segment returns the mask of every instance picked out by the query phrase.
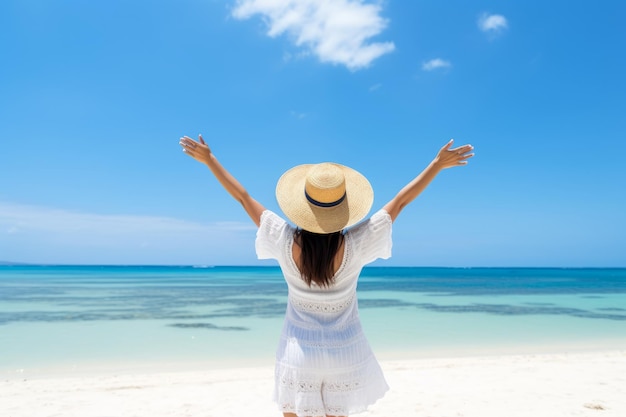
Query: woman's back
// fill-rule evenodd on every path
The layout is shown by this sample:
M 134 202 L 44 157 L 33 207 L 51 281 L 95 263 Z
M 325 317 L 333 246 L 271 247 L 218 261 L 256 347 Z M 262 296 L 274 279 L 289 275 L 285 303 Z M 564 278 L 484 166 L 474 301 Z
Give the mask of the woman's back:
M 315 283 L 320 286 L 326 287 L 332 284 L 334 277 L 341 265 L 343 261 L 345 242 L 345 237 L 341 231 L 328 234 L 318 234 L 309 232 L 299 228 L 294 235 L 294 240 L 292 246 L 292 257 L 302 277 L 308 285 Z
M 391 221 L 387 213 L 381 210 L 365 221 L 349 230 L 345 233 L 340 258 L 337 256 L 338 261 L 331 285 L 325 286 L 312 282 L 310 286 L 302 277 L 296 260 L 294 238 L 295 228 L 271 211 L 264 212 L 261 219 L 261 224 L 257 233 L 256 244 L 257 255 L 260 259 L 271 258 L 278 261 L 288 286 L 289 300 L 298 315 L 297 319 L 311 323 L 327 323 L 338 318 L 348 307 L 352 306 L 355 295 L 358 277 L 363 266 L 378 258 L 387 258 L 391 256 Z

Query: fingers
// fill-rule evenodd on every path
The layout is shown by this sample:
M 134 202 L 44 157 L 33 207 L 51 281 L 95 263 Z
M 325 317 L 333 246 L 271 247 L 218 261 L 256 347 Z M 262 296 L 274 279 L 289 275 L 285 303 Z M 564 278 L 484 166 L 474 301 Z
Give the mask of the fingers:
M 474 156 L 474 153 L 470 153 L 470 154 L 461 155 L 458 160 L 458 163 L 461 165 L 466 165 L 468 159 Z
M 196 149 L 197 144 L 194 140 L 186 136 L 181 138 L 180 139 L 179 143 L 183 148 L 185 150 Z
M 457 155 L 457 159 L 456 164 L 458 166 L 464 166 L 468 164 L 468 159 L 474 156 L 474 153 L 469 153 L 462 154 L 462 153 Z
M 180 142 L 178 142 L 182 145 L 184 144 L 190 146 L 195 143 L 196 143 L 193 139 L 187 136 L 185 136 L 180 138 Z
M 443 151 L 448 150 L 449 150 L 449 149 L 452 145 L 454 141 L 454 139 L 450 139 L 450 140 L 447 144 L 443 146 L 441 150 Z
M 183 152 L 193 157 L 195 156 L 197 148 L 199 144 L 189 137 L 185 136 L 181 138 L 180 139 L 179 143 L 183 148 Z
M 198 135 L 199 140 L 197 141 L 187 136 L 184 136 L 180 138 L 179 143 L 181 146 L 194 149 L 202 146 L 207 147 L 206 143 L 203 138 L 202 135 Z
M 182 148 L 183 152 L 194 159 L 199 162 L 206 163 L 210 160 L 211 155 L 211 151 L 204 141 L 201 135 L 198 136 L 199 141 L 196 141 L 191 138 L 187 136 L 180 137 L 179 143 L 183 149 Z
M 459 154 L 459 155 L 464 154 L 473 150 L 474 149 L 472 145 L 467 144 L 456 148 L 450 149 L 448 150 L 451 152 L 453 152 Z

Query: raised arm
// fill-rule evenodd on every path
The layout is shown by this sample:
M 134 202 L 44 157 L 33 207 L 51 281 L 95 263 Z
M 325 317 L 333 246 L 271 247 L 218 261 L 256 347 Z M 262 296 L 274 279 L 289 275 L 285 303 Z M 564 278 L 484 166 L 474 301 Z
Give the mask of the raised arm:
M 179 142 L 182 147 L 184 152 L 198 161 L 208 166 L 208 167 L 220 183 L 232 197 L 239 202 L 256 225 L 260 226 L 260 219 L 261 215 L 265 209 L 260 203 L 250 196 L 246 190 L 219 162 L 206 144 L 201 135 L 199 135 L 199 140 L 195 141 L 187 136 L 182 137 Z
M 415 178 L 408 184 L 398 192 L 396 196 L 383 207 L 391 216 L 392 222 L 396 219 L 401 210 L 417 197 L 443 169 L 458 166 L 462 166 L 467 164 L 467 159 L 471 158 L 474 154 L 470 153 L 474 147 L 470 145 L 465 145 L 455 148 L 451 148 L 454 140 L 450 140 L 447 144 L 443 146 L 430 164 Z

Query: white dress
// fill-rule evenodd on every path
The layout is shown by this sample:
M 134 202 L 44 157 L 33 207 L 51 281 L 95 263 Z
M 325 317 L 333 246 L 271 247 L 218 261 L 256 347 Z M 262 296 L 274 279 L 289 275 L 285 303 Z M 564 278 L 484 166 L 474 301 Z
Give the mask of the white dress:
M 379 258 L 385 259 L 391 257 L 391 219 L 387 211 L 381 210 L 368 219 L 345 232 L 344 254 L 342 263 L 334 277 L 334 284 L 324 289 L 313 282 L 310 288 L 302 278 L 292 256 L 292 249 L 295 229 L 273 212 L 266 210 L 262 215 L 256 239 L 256 251 L 259 259 L 274 259 L 278 261 L 288 286 L 288 301 L 284 324 L 276 356 L 274 399 L 282 412 L 295 413 L 299 416 L 346 415 L 362 412 L 384 395 L 388 388 L 381 369 L 362 330 L 358 312 L 356 293 L 358 277 L 363 266 Z

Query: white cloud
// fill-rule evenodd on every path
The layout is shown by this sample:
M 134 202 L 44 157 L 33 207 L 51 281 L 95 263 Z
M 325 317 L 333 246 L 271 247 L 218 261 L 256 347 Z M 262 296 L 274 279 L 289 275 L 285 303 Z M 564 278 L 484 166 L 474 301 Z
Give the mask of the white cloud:
M 55 208 L 0 202 L 0 231 L 4 230 L 4 236 L 0 237 L 0 260 L 14 260 L 30 262 L 75 263 L 200 263 L 212 260 L 216 263 L 222 263 L 235 258 L 234 254 L 241 254 L 241 248 L 245 246 L 252 255 L 254 234 L 257 228 L 252 223 L 228 222 L 202 223 L 169 217 L 132 215 L 112 215 L 87 213 Z
M 379 90 L 382 86 L 382 85 L 380 82 L 369 87 L 369 91 L 372 92 Z
M 285 51 L 283 55 L 283 61 L 285 62 L 289 62 L 298 60 L 303 59 L 311 55 L 311 51 L 301 51 L 295 54 L 288 51 Z
M 497 33 L 507 28 L 508 24 L 507 19 L 502 15 L 483 13 L 480 17 L 478 21 L 478 26 L 482 31 L 490 33 Z
M 290 113 L 292 117 L 296 118 L 296 119 L 300 120 L 304 119 L 307 115 L 307 114 L 303 112 L 299 112 L 292 110 Z
M 318 57 L 320 61 L 344 65 L 352 71 L 369 66 L 371 62 L 381 56 L 394 50 L 396 46 L 391 42 L 366 43 L 368 39 L 381 33 L 387 25 L 388 21 L 380 16 L 381 6 L 374 4 L 366 4 L 361 0 L 238 0 L 232 13 L 235 18 L 246 19 L 258 14 L 262 16 L 269 27 L 268 36 L 275 37 L 285 33 L 291 36 L 295 44 L 305 48 Z
M 421 68 L 425 71 L 430 71 L 441 68 L 447 68 L 451 67 L 451 63 L 442 59 L 438 58 L 435 58 L 423 63 Z
M 65 233 L 81 232 L 99 236 L 114 235 L 119 233 L 130 234 L 184 233 L 198 230 L 205 231 L 255 229 L 252 224 L 248 225 L 234 222 L 204 224 L 168 217 L 128 215 L 108 215 L 78 212 L 61 209 L 0 202 L 0 224 L 6 227 L 9 233 L 20 233 L 30 231 Z

